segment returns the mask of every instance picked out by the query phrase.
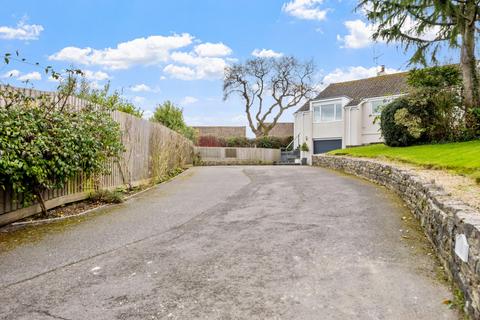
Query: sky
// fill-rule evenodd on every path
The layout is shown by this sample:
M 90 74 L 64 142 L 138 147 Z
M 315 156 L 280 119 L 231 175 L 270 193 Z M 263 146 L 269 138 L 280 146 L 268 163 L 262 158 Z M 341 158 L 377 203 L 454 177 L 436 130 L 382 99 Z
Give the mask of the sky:
M 169 99 L 183 108 L 186 122 L 190 125 L 247 125 L 242 102 L 236 97 L 223 102 L 222 79 L 225 66 L 246 60 L 255 56 L 274 57 L 291 54 L 301 60 L 313 59 L 317 67 L 315 82 L 323 84 L 375 76 L 379 65 L 385 65 L 389 73 L 408 69 L 408 55 L 397 45 L 371 41 L 372 28 L 361 11 L 355 11 L 357 2 L 353 0 L 183 0 L 170 1 L 160 0 L 42 0 L 22 0 L 10 1 L 0 0 L 0 49 L 2 53 L 19 51 L 22 56 L 43 66 L 52 65 L 56 71 L 71 67 L 80 68 L 92 84 L 99 87 L 110 81 L 112 89 L 120 90 L 126 98 L 145 111 L 144 117 L 149 117 L 159 103 Z M 0 82 L 20 86 L 28 85 L 43 90 L 54 90 L 57 84 L 42 73 L 42 68 L 18 62 L 0 66 Z M 281 121 L 293 121 L 294 107 L 282 116 Z

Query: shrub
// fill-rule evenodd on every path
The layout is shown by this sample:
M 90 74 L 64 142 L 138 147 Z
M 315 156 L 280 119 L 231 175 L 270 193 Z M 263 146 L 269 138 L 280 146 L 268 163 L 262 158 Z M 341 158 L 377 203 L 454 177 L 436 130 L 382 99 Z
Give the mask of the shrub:
M 383 108 L 381 115 L 381 130 L 387 145 L 394 146 L 406 146 L 421 143 L 432 143 L 458 141 L 470 138 L 466 135 L 465 116 L 460 95 L 461 85 L 460 71 L 457 66 L 442 66 L 415 70 L 411 70 L 408 76 L 407 81 L 411 88 L 410 94 L 397 100 Z
M 109 190 L 98 190 L 88 196 L 90 201 L 108 203 L 110 204 L 115 203 L 115 204 L 122 203 L 124 200 L 124 195 L 122 191 L 118 190 L 111 191 Z
M 95 89 L 91 88 L 90 84 L 83 78 L 76 93 L 79 98 L 86 100 L 92 103 L 101 105 L 112 110 L 117 110 L 141 118 L 143 115 L 143 110 L 137 107 L 132 103 L 122 97 L 120 92 L 116 91 L 110 92 L 110 83 L 105 84 L 102 89 Z
M 410 106 L 408 98 L 400 98 L 382 108 L 380 125 L 381 127 L 381 131 L 387 145 L 395 147 L 400 146 L 406 146 L 417 143 L 421 140 L 422 134 L 412 134 L 411 129 L 407 124 L 408 121 L 415 123 L 415 127 L 422 127 L 421 118 L 417 115 L 410 113 Z M 413 121 L 410 119 L 416 119 Z
M 275 149 L 286 148 L 288 144 L 292 141 L 293 137 L 285 137 L 281 138 L 277 137 L 265 136 L 267 137 L 263 137 L 257 138 L 255 140 L 255 146 L 261 148 L 273 148 Z
M 226 139 L 226 146 L 229 147 L 252 147 L 253 144 L 251 140 L 246 137 L 233 137 Z
M 300 150 L 303 152 L 309 152 L 309 148 L 306 142 L 304 142 L 301 146 Z
M 9 104 L 0 110 L 0 177 L 0 187 L 5 188 L 10 185 L 14 192 L 23 194 L 23 204 L 28 205 L 34 200 L 38 200 L 45 214 L 46 210 L 42 195 L 45 190 L 60 188 L 71 178 L 81 171 L 87 178 L 98 173 L 103 173 L 107 171 L 106 165 L 109 158 L 117 158 L 124 149 L 121 140 L 121 135 L 119 124 L 113 120 L 110 114 L 112 110 L 100 105 L 96 106 L 90 105 L 79 110 L 75 110 L 66 104 L 68 96 L 61 98 L 62 103 L 55 102 L 50 96 L 43 96 L 33 99 L 22 94 L 16 99 L 14 104 Z M 3 98 L 7 97 L 7 91 L 16 89 L 2 89 L 1 94 Z
M 184 120 L 183 115 L 183 110 L 179 107 L 175 106 L 171 101 L 165 101 L 162 105 L 158 105 L 154 112 L 153 116 L 151 117 L 150 121 L 157 122 L 183 135 L 187 138 L 196 143 L 197 135 L 196 131 L 192 128 L 187 126 Z
M 207 147 L 225 147 L 226 145 L 226 143 L 224 139 L 221 139 L 214 136 L 200 136 L 198 139 L 197 144 L 198 146 Z

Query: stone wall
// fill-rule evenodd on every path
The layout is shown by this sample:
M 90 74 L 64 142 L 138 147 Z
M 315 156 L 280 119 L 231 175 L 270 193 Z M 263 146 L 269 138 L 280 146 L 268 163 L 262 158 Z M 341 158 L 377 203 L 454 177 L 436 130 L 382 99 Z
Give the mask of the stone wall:
M 435 247 L 437 254 L 448 273 L 449 277 L 454 281 L 463 292 L 465 297 L 465 311 L 474 319 L 480 319 L 480 212 L 453 198 L 433 181 L 426 182 L 412 172 L 389 165 L 363 159 L 324 155 L 315 155 L 312 160 L 313 165 L 338 170 L 361 177 L 384 186 L 398 193 L 419 220 L 426 234 Z M 468 255 L 463 258 L 467 261 L 462 260 L 458 254 L 461 244 L 465 239 L 468 244 Z

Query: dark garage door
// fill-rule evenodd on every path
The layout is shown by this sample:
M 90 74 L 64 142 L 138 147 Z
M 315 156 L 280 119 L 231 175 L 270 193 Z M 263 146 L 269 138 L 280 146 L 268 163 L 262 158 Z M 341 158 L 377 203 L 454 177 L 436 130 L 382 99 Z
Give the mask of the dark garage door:
M 333 150 L 342 148 L 342 140 L 340 139 L 332 139 L 330 140 L 314 140 L 314 154 L 318 154 L 327 152 Z

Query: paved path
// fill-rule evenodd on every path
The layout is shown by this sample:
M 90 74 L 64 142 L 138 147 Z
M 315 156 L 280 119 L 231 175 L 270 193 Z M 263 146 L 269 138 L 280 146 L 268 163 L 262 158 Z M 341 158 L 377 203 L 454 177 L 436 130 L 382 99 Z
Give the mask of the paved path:
M 292 319 L 456 319 L 456 314 L 441 302 L 451 296 L 447 287 L 437 279 L 434 262 L 424 239 L 410 220 L 401 217 L 410 217 L 395 197 L 378 187 L 360 180 L 318 168 L 302 167 L 207 167 L 191 169 L 173 181 L 146 192 L 123 204 L 83 218 L 0 235 L 0 319 Z

